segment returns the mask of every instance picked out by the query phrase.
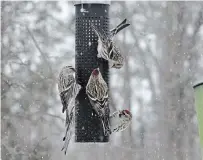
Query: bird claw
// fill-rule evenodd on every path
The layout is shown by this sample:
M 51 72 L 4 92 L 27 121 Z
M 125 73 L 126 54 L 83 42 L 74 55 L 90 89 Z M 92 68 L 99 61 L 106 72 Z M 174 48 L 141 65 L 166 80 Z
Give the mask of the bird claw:
M 110 68 L 113 68 L 114 64 L 112 61 L 109 61 L 109 64 Z
M 102 58 L 100 54 L 98 52 L 97 57 L 98 58 Z
M 81 80 L 77 80 L 78 85 L 79 84 L 82 84 L 82 81 Z
M 108 131 L 105 131 L 104 135 L 107 136 L 111 134 L 112 133 L 111 130 L 106 130 Z
M 61 150 L 62 151 L 66 148 L 63 146 Z M 67 152 L 68 151 L 64 151 L 65 156 Z
M 109 130 L 109 135 L 112 134 L 111 130 Z

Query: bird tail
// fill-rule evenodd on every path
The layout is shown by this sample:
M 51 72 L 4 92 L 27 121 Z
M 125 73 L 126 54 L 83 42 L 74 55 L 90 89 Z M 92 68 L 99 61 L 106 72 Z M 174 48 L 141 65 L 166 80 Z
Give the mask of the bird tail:
M 63 146 L 61 150 L 62 152 L 64 149 L 65 154 L 66 154 L 70 140 L 73 134 L 73 132 L 71 130 L 71 125 L 73 122 L 73 115 L 74 117 L 73 112 L 73 108 L 75 107 L 73 107 L 70 114 L 69 118 L 66 117 L 66 130 L 64 138 L 63 136 L 63 141 L 65 141 Z
M 67 152 L 67 151 L 70 141 L 71 137 L 72 139 L 73 132 L 71 131 L 69 131 L 67 135 L 64 137 L 63 141 L 65 141 L 63 146 L 61 150 L 62 152 L 64 149 L 65 156 Z
M 110 31 L 110 33 L 112 37 L 116 35 L 118 32 L 127 27 L 131 24 L 125 22 L 127 22 L 127 19 L 124 19 L 121 23 Z
M 67 127 L 69 124 L 70 123 L 69 114 L 68 110 L 66 110 L 66 115 L 65 126 Z

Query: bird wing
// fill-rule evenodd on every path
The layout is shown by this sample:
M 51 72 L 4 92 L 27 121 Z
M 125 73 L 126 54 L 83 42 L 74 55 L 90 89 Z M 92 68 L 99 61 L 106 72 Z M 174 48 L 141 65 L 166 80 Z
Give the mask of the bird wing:
M 91 101 L 95 102 L 93 103 L 98 103 L 102 108 L 107 105 L 108 101 L 108 96 L 109 98 L 108 93 L 108 89 L 106 92 L 105 90 L 104 96 L 100 97 L 98 96 L 98 92 L 96 87 L 90 86 L 87 87 L 93 87 L 90 89 L 86 89 L 86 92 L 89 98 L 90 100 L 91 98 Z M 93 96 L 97 93 L 97 97 Z M 104 87 L 107 88 L 107 87 L 108 86 Z M 93 93 L 94 91 L 94 95 Z
M 69 104 L 72 97 L 73 86 L 75 85 L 73 85 L 75 82 L 75 78 L 71 75 L 69 75 L 69 76 L 65 78 L 62 76 L 60 77 L 58 85 L 59 90 L 60 94 L 61 102 L 63 106 L 62 111 L 63 114 L 64 112 L 68 107 Z
M 69 108 L 68 107 L 70 100 L 69 95 L 71 94 L 70 91 L 71 93 L 70 89 L 69 87 L 69 89 L 60 93 L 61 102 L 63 107 L 62 108 L 62 112 L 63 114 L 65 110 Z
M 90 103 L 93 107 L 97 114 L 101 117 L 104 117 L 102 116 L 109 114 L 107 113 L 108 103 L 108 96 L 105 96 L 102 100 L 98 100 L 92 96 L 89 92 L 87 92 Z

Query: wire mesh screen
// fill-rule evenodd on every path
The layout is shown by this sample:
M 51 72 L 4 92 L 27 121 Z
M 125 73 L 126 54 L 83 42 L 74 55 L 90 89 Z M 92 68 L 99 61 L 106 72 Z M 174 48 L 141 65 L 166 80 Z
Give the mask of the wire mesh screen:
M 109 85 L 108 70 L 108 63 L 106 60 L 97 58 L 97 42 L 98 38 L 94 32 L 91 27 L 91 22 L 95 25 L 101 27 L 108 35 L 109 27 L 109 4 L 75 4 L 76 10 L 76 34 L 75 38 L 76 50 L 75 66 L 77 71 L 76 78 L 78 83 L 81 84 L 82 88 L 80 92 L 77 97 L 76 111 L 76 115 L 75 142 L 109 142 L 109 136 L 104 136 L 101 122 L 90 104 L 87 96 L 85 90 L 86 85 L 93 69 L 99 67 L 103 77 L 107 84 Z

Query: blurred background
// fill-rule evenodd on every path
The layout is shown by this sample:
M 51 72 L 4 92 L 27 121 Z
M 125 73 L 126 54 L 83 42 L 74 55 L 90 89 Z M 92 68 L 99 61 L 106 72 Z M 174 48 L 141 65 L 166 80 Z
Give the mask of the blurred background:
M 1 80 L 1 153 L 2 160 L 53 160 L 57 159 L 64 160 L 68 159 L 75 160 L 81 159 L 86 160 L 94 159 L 99 160 L 125 159 L 132 160 L 201 160 L 196 112 L 195 113 L 193 86 L 195 82 L 202 78 L 203 70 L 203 2 L 135 2 L 131 1 L 125 2 L 111 2 L 110 11 L 110 27 L 114 27 L 126 17 L 132 25 L 119 33 L 116 40 L 126 57 L 125 66 L 120 70 L 110 70 L 111 88 L 111 111 L 128 107 L 133 112 L 133 121 L 129 128 L 123 132 L 114 134 L 108 144 L 75 144 L 73 138 L 66 156 L 60 151 L 63 144 L 62 138 L 65 132 L 64 125 L 65 115 L 61 113 L 61 104 L 56 83 L 56 79 L 62 66 L 67 65 L 74 65 L 75 37 L 75 9 L 72 2 L 49 2 L 29 1 L 9 2 L 3 1 L 1 5 Z

